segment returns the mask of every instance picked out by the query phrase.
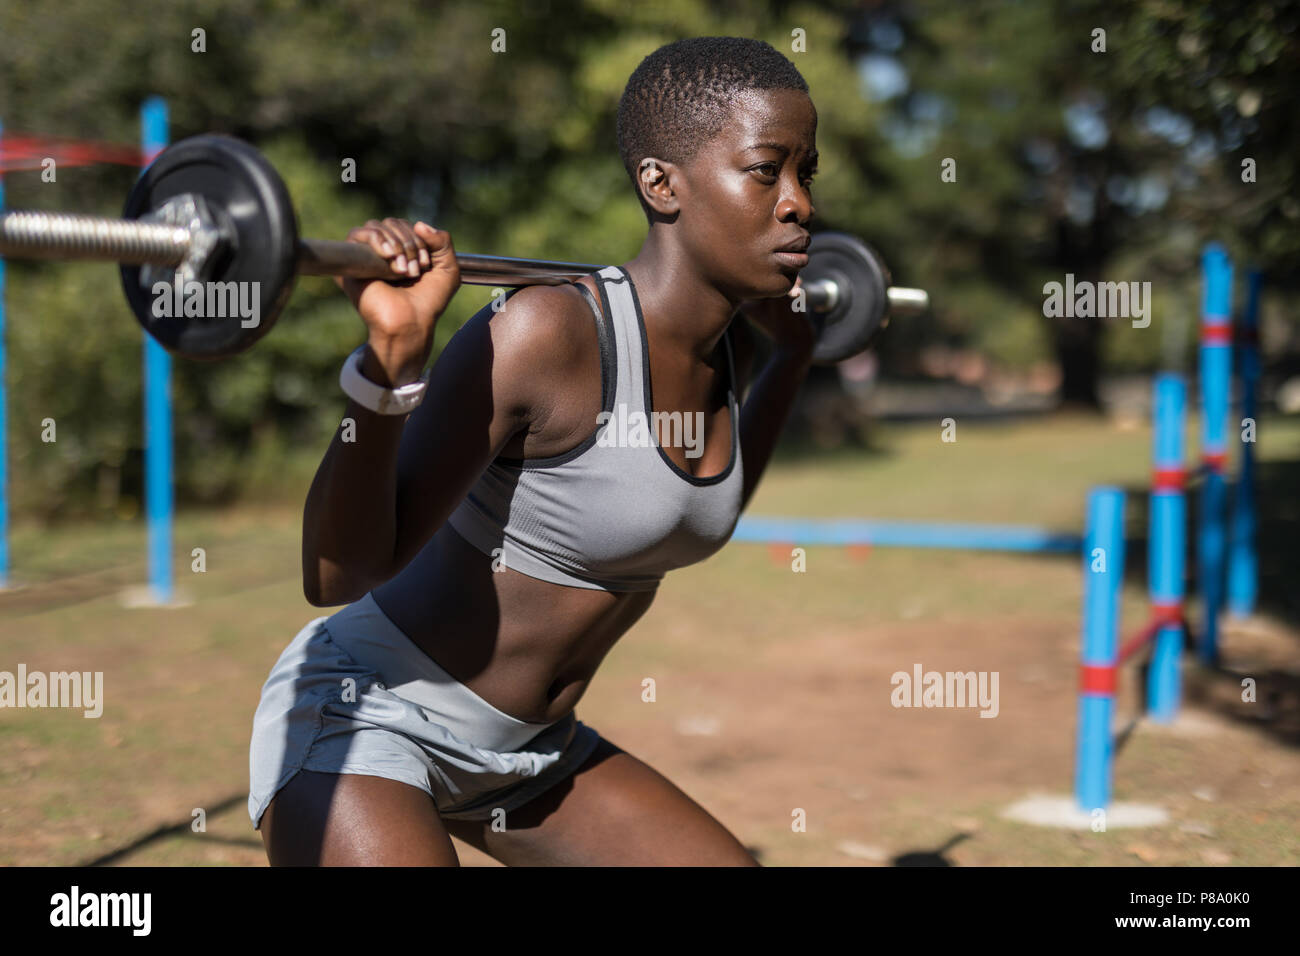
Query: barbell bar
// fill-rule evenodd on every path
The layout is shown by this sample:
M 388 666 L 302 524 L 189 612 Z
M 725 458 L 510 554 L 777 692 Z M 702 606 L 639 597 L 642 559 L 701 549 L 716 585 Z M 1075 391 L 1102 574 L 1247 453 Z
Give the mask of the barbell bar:
M 389 262 L 360 243 L 299 238 L 293 206 L 284 183 L 266 158 L 247 142 L 223 135 L 207 134 L 184 139 L 162 151 L 133 187 L 121 219 L 31 211 L 0 212 L 0 257 L 98 260 L 119 262 L 124 291 L 140 325 L 170 351 L 189 358 L 212 359 L 241 353 L 268 332 L 289 299 L 296 275 L 394 279 Z M 819 332 L 813 361 L 829 365 L 862 351 L 893 314 L 921 312 L 929 305 L 925 290 L 893 287 L 882 259 L 860 239 L 846 233 L 821 231 L 813 236 L 801 276 L 807 304 Z M 463 284 L 511 286 L 565 284 L 606 267 L 601 265 L 456 253 Z M 257 319 L 253 324 L 240 315 L 168 314 L 158 307 L 157 283 L 183 288 L 190 281 L 219 284 L 219 294 L 256 293 Z

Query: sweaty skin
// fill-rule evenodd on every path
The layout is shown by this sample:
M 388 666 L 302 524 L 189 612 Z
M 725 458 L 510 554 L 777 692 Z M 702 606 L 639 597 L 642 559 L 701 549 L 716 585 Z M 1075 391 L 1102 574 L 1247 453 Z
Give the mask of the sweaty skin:
M 588 305 L 576 288 L 539 286 L 522 289 L 499 314 L 485 308 L 459 331 L 436 361 L 426 400 L 403 427 L 350 403 L 346 414 L 357 418 L 357 447 L 344 448 L 336 435 L 313 484 L 304 513 L 304 589 L 311 604 L 326 606 L 354 601 L 371 589 L 376 602 L 406 635 L 445 670 L 495 707 L 521 720 L 542 723 L 558 720 L 576 707 L 603 657 L 649 608 L 655 592 L 609 592 L 554 585 L 508 569 L 492 571 L 493 560 L 463 540 L 445 520 L 495 455 L 535 458 L 562 454 L 593 433 L 602 404 L 598 337 Z M 736 353 L 737 399 L 742 397 L 740 437 L 746 505 L 768 461 L 811 358 L 813 334 L 805 316 L 789 308 L 798 270 L 775 251 L 804 237 L 813 212 L 810 180 L 816 164 L 816 112 L 807 95 L 796 91 L 748 91 L 738 96 L 729 123 L 686 167 L 655 160 L 663 174 L 638 184 L 653 216 L 649 234 L 637 257 L 626 264 L 644 309 L 654 410 L 704 413 L 704 454 L 688 459 L 684 446 L 664 445 L 663 450 L 683 472 L 706 478 L 726 469 L 731 451 L 724 332 L 730 325 Z M 372 327 L 372 350 L 362 367 L 377 382 L 411 381 L 420 367 L 405 346 L 376 346 Z M 741 313 L 773 340 L 769 358 L 751 381 L 754 342 Z

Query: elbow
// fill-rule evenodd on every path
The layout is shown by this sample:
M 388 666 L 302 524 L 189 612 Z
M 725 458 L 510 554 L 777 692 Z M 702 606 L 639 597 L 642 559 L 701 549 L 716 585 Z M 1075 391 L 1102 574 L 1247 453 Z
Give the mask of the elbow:
M 331 595 L 327 594 L 320 581 L 304 573 L 303 584 L 303 591 L 305 599 L 312 607 L 325 607 L 332 606 Z
M 325 608 L 341 606 L 352 603 L 365 595 L 369 589 L 351 590 L 346 590 L 339 588 L 324 589 L 304 586 L 304 595 L 308 603 L 314 607 Z
M 325 594 L 317 587 L 304 583 L 304 595 L 308 603 L 314 607 L 327 607 L 334 606 L 336 602 L 330 599 L 330 596 Z
M 311 606 L 324 608 L 349 604 L 363 597 L 377 583 L 370 575 L 327 573 L 319 569 L 311 569 L 304 567 L 303 588 L 304 597 Z

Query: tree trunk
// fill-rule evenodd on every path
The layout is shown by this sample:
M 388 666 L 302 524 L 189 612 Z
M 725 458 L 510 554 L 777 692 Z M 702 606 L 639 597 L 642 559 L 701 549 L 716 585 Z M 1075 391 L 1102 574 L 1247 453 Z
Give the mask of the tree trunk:
M 1068 317 L 1054 320 L 1056 354 L 1062 376 L 1060 393 L 1061 405 L 1067 408 L 1097 412 L 1101 410 L 1099 391 L 1101 329 L 1100 320 L 1095 317 Z

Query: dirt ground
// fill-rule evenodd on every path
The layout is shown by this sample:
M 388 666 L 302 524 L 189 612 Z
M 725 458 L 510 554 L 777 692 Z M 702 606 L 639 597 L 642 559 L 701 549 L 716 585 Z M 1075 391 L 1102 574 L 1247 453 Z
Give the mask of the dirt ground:
M 1033 793 L 1067 795 L 1072 787 L 1081 577 L 1077 558 L 877 549 L 865 554 L 811 547 L 803 574 L 762 546 L 736 543 L 703 564 L 669 576 L 651 613 L 612 651 L 576 712 L 579 718 L 663 773 L 721 820 L 768 865 L 1296 865 L 1300 860 L 1300 631 L 1276 603 L 1226 631 L 1224 667 L 1205 673 L 1187 659 L 1187 698 L 1180 720 L 1167 729 L 1139 720 L 1115 760 L 1115 797 L 1162 806 L 1171 817 L 1165 826 L 1099 833 L 1041 828 L 1003 818 L 1006 807 Z M 126 610 L 118 595 L 144 577 L 139 525 L 20 532 L 13 551 L 27 586 L 0 595 L 0 669 L 104 671 L 104 714 L 94 720 L 66 710 L 0 709 L 0 864 L 265 865 L 264 852 L 247 816 L 248 736 L 262 681 L 283 646 L 319 611 L 303 602 L 298 577 L 299 507 L 274 506 L 182 515 L 175 536 L 178 556 L 203 546 L 208 570 L 191 574 L 188 557 L 177 561 L 186 607 Z M 1017 520 L 1077 531 L 1085 487 L 1100 480 L 1141 483 L 1147 435 L 1090 424 L 1042 422 L 970 434 L 962 461 L 940 462 L 929 432 L 894 433 L 888 455 L 784 462 L 769 475 L 752 509 L 755 513 Z M 976 709 L 893 707 L 891 674 L 924 670 L 997 672 L 998 716 L 982 719 Z M 1038 473 L 1060 476 L 1038 495 L 1017 486 L 999 463 L 1014 455 L 1048 457 Z M 1124 590 L 1124 632 L 1136 630 L 1146 610 L 1138 573 Z M 1119 731 L 1137 711 L 1138 675 L 1131 667 L 1122 675 Z M 464 865 L 498 864 L 458 843 Z M 1300 459 L 1300 428 L 1279 453 Z M 1240 700 L 1245 676 L 1256 681 L 1257 701 Z M 655 680 L 656 701 L 642 701 L 644 679 Z M 1131 547 L 1130 567 L 1141 570 L 1142 550 Z

